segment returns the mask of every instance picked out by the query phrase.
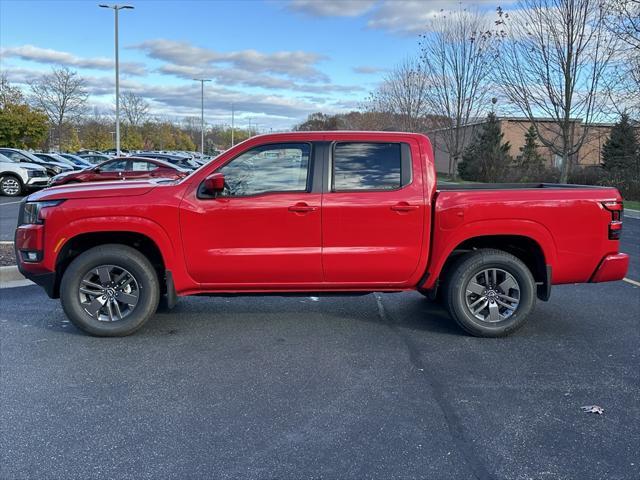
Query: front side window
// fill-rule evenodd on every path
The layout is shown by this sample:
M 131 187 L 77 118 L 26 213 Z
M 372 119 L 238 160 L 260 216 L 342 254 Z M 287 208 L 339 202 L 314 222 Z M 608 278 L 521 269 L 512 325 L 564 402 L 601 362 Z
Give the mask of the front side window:
M 276 145 L 266 145 L 249 150 L 222 167 L 219 171 L 225 175 L 226 187 L 223 196 L 245 196 L 271 192 L 302 192 L 307 190 L 311 147 L 307 144 L 278 144 Z
M 126 160 L 120 160 L 122 161 L 118 161 L 110 162 L 105 164 L 100 167 L 100 170 L 104 172 L 111 172 L 124 171 L 126 166 Z
M 369 143 L 352 142 L 348 143 L 339 143 L 335 145 L 333 155 L 333 191 L 365 190 L 391 190 L 400 188 L 402 184 L 401 167 L 402 162 L 401 155 L 401 145 L 397 143 Z

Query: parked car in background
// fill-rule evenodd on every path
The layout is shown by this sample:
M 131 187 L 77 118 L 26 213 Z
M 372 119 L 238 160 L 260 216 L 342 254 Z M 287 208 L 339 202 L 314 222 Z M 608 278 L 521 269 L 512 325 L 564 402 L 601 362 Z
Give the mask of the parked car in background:
M 63 173 L 73 171 L 73 168 L 64 163 L 58 161 L 48 160 L 44 160 L 25 150 L 10 148 L 0 148 L 0 153 L 13 160 L 18 162 L 36 164 L 40 165 L 45 168 L 49 176 L 54 176 Z
M 95 166 L 79 171 L 57 175 L 50 180 L 49 185 L 51 186 L 68 184 L 73 183 L 102 181 L 127 180 L 157 178 L 180 179 L 185 177 L 191 173 L 189 169 L 184 169 L 160 160 L 132 157 L 119 157 L 121 158 L 112 159 Z
M 162 160 L 177 166 L 191 170 L 194 170 L 200 167 L 200 165 L 189 157 L 185 157 L 177 155 L 168 154 L 164 153 L 148 152 L 144 152 L 136 155 L 138 157 L 150 158 Z
M 102 151 L 103 154 L 113 157 L 117 156 L 117 150 L 114 148 L 113 148 Z M 120 149 L 120 156 L 129 156 L 130 152 L 129 150 L 125 149 Z
M 95 153 L 91 154 L 83 154 L 79 155 L 81 158 L 87 161 L 93 165 L 96 165 L 105 161 L 112 159 L 112 157 L 102 154 L 98 154 Z
M 59 155 L 69 160 L 75 164 L 76 165 L 82 168 L 87 168 L 93 166 L 93 164 L 77 155 L 70 154 L 66 153 L 60 153 Z
M 0 153 L 0 194 L 8 196 L 18 196 L 25 192 L 28 188 L 45 187 L 49 179 L 45 168 L 40 165 L 33 163 L 21 162 L 15 161 Z
M 56 162 L 61 163 L 70 167 L 74 170 L 80 170 L 81 168 L 74 163 L 58 154 L 52 153 L 47 153 L 35 152 L 34 155 L 42 160 L 52 162 Z

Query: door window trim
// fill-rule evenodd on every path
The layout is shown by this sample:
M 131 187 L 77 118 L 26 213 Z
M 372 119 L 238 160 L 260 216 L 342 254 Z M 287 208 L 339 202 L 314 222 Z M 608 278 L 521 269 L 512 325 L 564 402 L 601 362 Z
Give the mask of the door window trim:
M 393 192 L 401 190 L 409 186 L 413 183 L 413 170 L 411 150 L 411 146 L 408 142 L 398 141 L 378 141 L 356 140 L 349 140 L 347 141 L 333 141 L 329 152 L 327 177 L 328 187 L 326 190 L 329 193 L 386 192 Z M 396 144 L 400 145 L 400 186 L 392 189 L 379 188 L 357 189 L 345 189 L 335 190 L 334 163 L 335 149 L 338 144 L 355 144 Z

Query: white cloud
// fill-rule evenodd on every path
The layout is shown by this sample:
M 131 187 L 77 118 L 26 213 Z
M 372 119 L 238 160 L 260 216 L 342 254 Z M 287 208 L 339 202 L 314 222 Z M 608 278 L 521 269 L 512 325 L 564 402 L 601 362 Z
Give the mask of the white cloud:
M 352 68 L 352 69 L 355 73 L 368 75 L 382 73 L 388 70 L 387 68 L 371 66 L 357 66 Z
M 8 47 L 0 49 L 0 57 L 7 58 L 17 58 L 42 64 L 61 65 L 72 67 L 102 70 L 114 70 L 114 59 L 101 57 L 89 58 L 82 58 L 67 52 L 42 48 L 30 45 L 24 45 L 15 47 Z M 135 62 L 120 62 L 120 68 L 123 73 L 131 75 L 146 75 L 146 70 L 143 64 Z
M 257 75 L 247 71 L 234 68 L 226 68 L 208 67 L 202 68 L 183 65 L 166 64 L 157 69 L 160 73 L 173 75 L 186 80 L 191 80 L 195 78 L 206 78 L 215 80 L 220 85 L 234 85 L 277 90 L 284 90 L 317 93 L 341 92 L 346 93 L 362 91 L 363 87 L 355 85 L 337 85 L 329 83 L 301 83 L 285 78 L 272 76 L 263 74 Z
M 309 81 L 328 81 L 328 77 L 316 68 L 316 64 L 327 57 L 315 53 L 300 51 L 285 51 L 270 53 L 262 53 L 255 50 L 246 50 L 231 52 L 218 52 L 211 49 L 195 46 L 187 42 L 182 42 L 165 39 L 155 39 L 146 41 L 131 47 L 145 52 L 149 57 L 167 62 L 171 64 L 199 68 L 220 64 L 231 65 L 238 69 L 253 73 L 268 73 L 282 75 L 292 78 L 303 79 Z
M 367 24 L 369 28 L 386 30 L 395 33 L 413 35 L 427 32 L 429 22 L 440 12 L 454 11 L 462 9 L 482 9 L 492 13 L 498 5 L 506 5 L 514 2 L 516 0 L 505 0 L 501 2 L 494 0 L 476 0 L 463 2 L 451 0 L 431 0 L 427 2 L 423 0 L 384 0 L 374 12 Z
M 331 112 L 337 109 L 324 97 L 315 98 L 291 97 L 283 95 L 248 93 L 208 83 L 205 92 L 205 106 L 207 121 L 211 123 L 220 123 L 227 122 L 232 102 L 236 111 L 238 121 L 240 125 L 243 118 L 261 118 L 261 125 L 279 129 L 288 127 L 303 120 L 310 113 L 321 110 Z M 151 104 L 151 114 L 177 120 L 198 114 L 200 107 L 200 86 L 194 82 L 184 85 L 161 85 L 137 81 L 131 78 L 125 78 L 120 81 L 121 92 L 130 91 L 142 97 Z M 110 76 L 93 76 L 83 75 L 90 98 L 90 105 L 99 107 L 102 112 L 110 113 L 113 105 L 110 101 L 114 94 L 114 79 Z M 47 72 L 11 66 L 4 64 L 3 69 L 10 83 L 22 87 L 23 91 L 28 94 L 28 82 Z
M 377 2 L 377 0 L 292 0 L 288 5 L 289 10 L 297 11 L 314 16 L 330 16 L 349 17 L 361 15 L 371 10 Z

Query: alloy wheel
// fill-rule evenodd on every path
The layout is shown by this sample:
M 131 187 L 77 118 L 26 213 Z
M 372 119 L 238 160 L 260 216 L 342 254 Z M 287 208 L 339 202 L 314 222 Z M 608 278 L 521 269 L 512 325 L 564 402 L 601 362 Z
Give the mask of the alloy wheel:
M 139 300 L 140 294 L 140 287 L 135 277 L 127 270 L 115 265 L 100 265 L 90 270 L 81 280 L 78 292 L 81 305 L 85 312 L 92 317 L 100 321 L 111 322 L 123 320 L 133 312 Z
M 9 177 L 4 179 L 3 179 L 1 187 L 2 191 L 5 195 L 12 196 L 17 195 L 20 191 L 20 185 L 18 181 L 13 178 Z
M 489 323 L 496 323 L 506 320 L 514 314 L 520 302 L 520 287 L 513 275 L 503 269 L 495 268 L 488 268 L 480 271 L 472 276 L 465 288 L 465 299 L 468 310 L 476 319 Z

